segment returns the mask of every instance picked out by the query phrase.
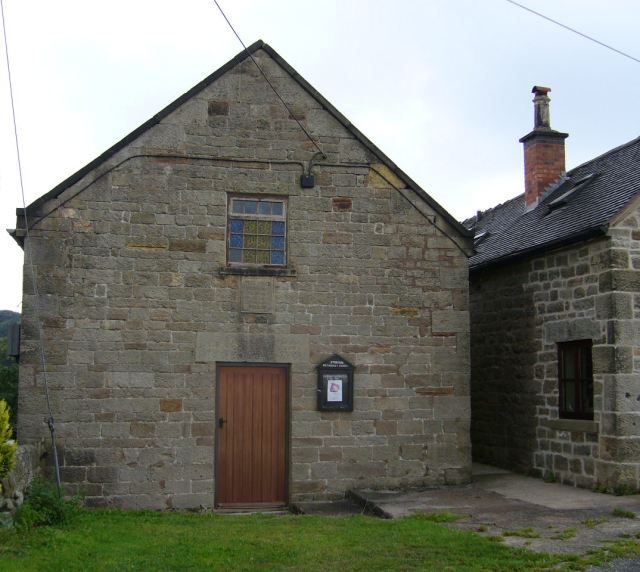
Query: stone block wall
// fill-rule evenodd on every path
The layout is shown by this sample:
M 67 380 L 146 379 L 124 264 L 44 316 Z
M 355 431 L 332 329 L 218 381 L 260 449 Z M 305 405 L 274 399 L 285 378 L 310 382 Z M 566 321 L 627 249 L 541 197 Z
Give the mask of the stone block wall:
M 542 392 L 539 382 L 534 380 L 534 367 L 539 346 L 538 337 L 539 326 L 536 320 L 533 292 L 526 287 L 530 270 L 530 263 L 523 263 L 506 268 L 471 274 L 470 309 L 472 323 L 471 352 L 472 378 L 471 382 L 472 412 L 471 434 L 474 460 L 527 473 L 532 463 L 532 452 L 536 449 L 537 411 Z
M 535 301 L 536 315 L 541 325 L 541 343 L 534 368 L 534 377 L 541 386 L 541 402 L 538 406 L 537 446 L 533 466 L 535 472 L 576 486 L 591 487 L 595 482 L 594 460 L 597 456 L 598 425 L 602 391 L 600 349 L 606 342 L 606 318 L 597 314 L 597 305 L 602 292 L 599 286 L 599 275 L 608 268 L 608 240 L 601 240 L 576 246 L 533 261 L 534 272 L 529 275 L 530 287 L 536 290 Z M 594 379 L 594 420 L 590 422 L 558 418 L 558 343 L 585 339 L 593 340 L 592 348 Z
M 302 190 L 298 179 L 314 150 L 248 60 L 232 69 L 56 198 L 40 206 L 30 245 L 37 273 L 49 387 L 58 432 L 63 480 L 70 492 L 83 492 L 91 504 L 160 508 L 211 507 L 214 501 L 216 363 L 278 363 L 290 365 L 290 499 L 339 497 L 351 487 L 396 487 L 466 482 L 470 478 L 468 269 L 463 239 L 426 202 L 400 180 L 264 52 L 256 52 L 260 62 L 328 156 L 314 168 L 316 187 Z M 225 239 L 228 194 L 285 196 L 288 210 L 288 267 L 281 272 L 249 274 L 227 268 Z M 21 442 L 33 442 L 46 435 L 43 369 L 39 363 L 33 284 L 25 271 L 18 436 Z M 356 365 L 353 413 L 316 412 L 316 365 L 336 352 Z
M 637 488 L 640 457 L 634 452 L 638 437 L 638 377 L 637 342 L 638 242 L 639 237 L 637 212 L 610 228 L 608 237 L 579 244 L 509 265 L 473 272 L 471 276 L 472 372 L 472 440 L 475 460 L 552 478 L 581 487 L 626 485 Z M 594 421 L 559 419 L 557 343 L 584 339 L 593 340 Z

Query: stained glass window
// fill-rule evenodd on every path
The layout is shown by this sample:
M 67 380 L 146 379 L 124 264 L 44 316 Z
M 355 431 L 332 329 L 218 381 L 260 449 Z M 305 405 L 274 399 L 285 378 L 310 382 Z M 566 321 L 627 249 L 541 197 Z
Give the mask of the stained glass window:
M 286 265 L 286 203 L 283 199 L 255 197 L 232 197 L 229 202 L 228 235 L 228 262 L 234 264 L 276 265 L 281 266 Z

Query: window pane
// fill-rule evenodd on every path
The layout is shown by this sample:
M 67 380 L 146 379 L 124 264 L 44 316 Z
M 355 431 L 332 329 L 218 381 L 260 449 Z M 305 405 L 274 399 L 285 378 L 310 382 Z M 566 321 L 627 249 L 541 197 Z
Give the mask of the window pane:
M 284 236 L 285 234 L 285 223 L 281 221 L 274 221 L 272 224 L 272 232 L 271 230 L 272 235 L 277 236 Z
M 256 261 L 256 252 L 253 250 L 246 250 L 245 252 L 244 250 L 243 262 L 250 263 L 255 263 Z
M 263 235 L 270 235 L 271 233 L 271 225 L 272 225 L 271 221 L 258 221 L 257 228 L 257 233 Z
M 581 407 L 582 411 L 589 415 L 593 414 L 593 380 L 587 380 L 582 384 L 581 399 L 582 397 Z
M 242 213 L 244 212 L 243 205 L 243 201 L 238 199 L 233 199 L 232 202 L 231 208 L 231 212 L 236 213 Z
M 256 255 L 256 259 L 257 263 L 265 264 L 269 264 L 269 259 L 270 259 L 268 251 L 257 251 Z
M 283 216 L 283 207 L 284 206 L 282 202 L 273 202 L 271 207 L 271 211 L 273 215 Z
M 251 234 L 255 235 L 257 231 L 257 221 L 253 220 L 249 220 L 245 221 L 245 234 Z
M 584 348 L 580 351 L 580 358 L 581 378 L 588 378 L 592 377 L 592 364 L 591 353 L 590 348 Z
M 571 381 L 565 381 L 564 386 L 564 399 L 563 408 L 565 412 L 572 413 L 576 411 L 576 401 L 575 382 Z
M 242 251 L 239 249 L 229 249 L 229 258 L 230 262 L 241 262 L 242 260 Z
M 256 214 L 257 212 L 257 207 L 258 201 L 256 200 L 247 200 L 242 202 L 244 202 L 244 212 L 248 214 Z
M 270 246 L 269 236 L 259 235 L 257 238 L 257 248 L 264 250 L 268 250 Z
M 575 363 L 576 365 L 576 350 L 566 348 L 563 353 L 563 377 L 566 379 L 576 379 Z
M 245 237 L 245 248 L 256 248 L 257 246 L 257 237 L 253 235 L 249 235 Z
M 275 250 L 284 250 L 284 237 L 276 236 L 275 236 L 271 238 L 271 248 Z
M 284 256 L 284 252 L 280 251 L 272 251 L 271 254 L 271 263 L 273 264 L 277 264 L 281 265 L 285 263 Z
M 230 222 L 230 228 L 232 233 L 242 234 L 243 233 L 244 225 L 244 221 L 239 219 L 231 219 Z
M 266 215 L 272 214 L 271 213 L 271 207 L 272 203 L 267 201 L 261 201 L 259 204 L 259 214 Z
M 235 248 L 242 248 L 243 246 L 243 236 L 238 234 L 231 234 L 230 239 L 230 247 Z

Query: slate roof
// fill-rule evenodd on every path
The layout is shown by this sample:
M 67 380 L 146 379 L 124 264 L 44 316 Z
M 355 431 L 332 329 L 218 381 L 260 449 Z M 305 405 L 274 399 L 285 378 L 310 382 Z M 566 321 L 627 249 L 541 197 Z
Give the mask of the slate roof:
M 259 50 L 263 50 L 275 61 L 305 90 L 313 97 L 349 132 L 366 148 L 384 164 L 424 201 L 455 229 L 465 241 L 470 242 L 472 233 L 458 221 L 442 206 L 403 171 L 343 115 L 271 47 L 262 40 L 258 40 L 167 106 L 85 166 L 27 206 L 27 214 L 36 215 L 40 207 L 52 199 L 59 197 L 63 192 L 117 153 L 205 88 Z M 18 227 L 24 215 L 23 209 L 19 208 L 15 210 L 18 217 Z M 15 239 L 15 231 L 8 231 Z
M 606 233 L 610 220 L 640 192 L 640 141 L 639 137 L 573 169 L 545 190 L 535 208 L 526 211 L 523 194 L 462 222 L 463 226 L 475 231 L 475 255 L 470 258 L 471 269 L 476 270 L 492 265 L 508 262 L 533 253 L 550 249 Z

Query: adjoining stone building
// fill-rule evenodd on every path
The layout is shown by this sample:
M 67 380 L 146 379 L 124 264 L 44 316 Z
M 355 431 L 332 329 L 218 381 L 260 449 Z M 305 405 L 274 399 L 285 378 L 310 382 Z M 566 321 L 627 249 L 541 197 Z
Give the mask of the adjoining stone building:
M 289 503 L 297 499 L 338 497 L 351 487 L 393 487 L 464 483 L 470 479 L 468 267 L 472 235 L 396 166 L 267 45 L 257 42 L 71 177 L 26 208 L 31 234 L 27 245 L 23 213 L 18 213 L 15 237 L 35 263 L 41 321 L 37 323 L 34 285 L 25 264 L 20 374 L 18 439 L 24 444 L 48 438 L 38 328 L 42 328 L 51 402 L 56 423 L 63 483 L 69 492 L 83 491 L 90 504 L 162 508 Z M 291 109 L 285 109 L 247 54 L 254 57 Z M 300 121 L 322 151 L 302 133 Z
M 525 193 L 463 223 L 474 230 L 476 254 L 470 259 L 472 355 L 472 441 L 474 460 L 553 478 L 581 487 L 640 488 L 640 137 L 564 173 L 564 139 L 568 136 L 550 128 L 548 88 L 534 87 L 534 130 L 523 138 L 525 161 Z

